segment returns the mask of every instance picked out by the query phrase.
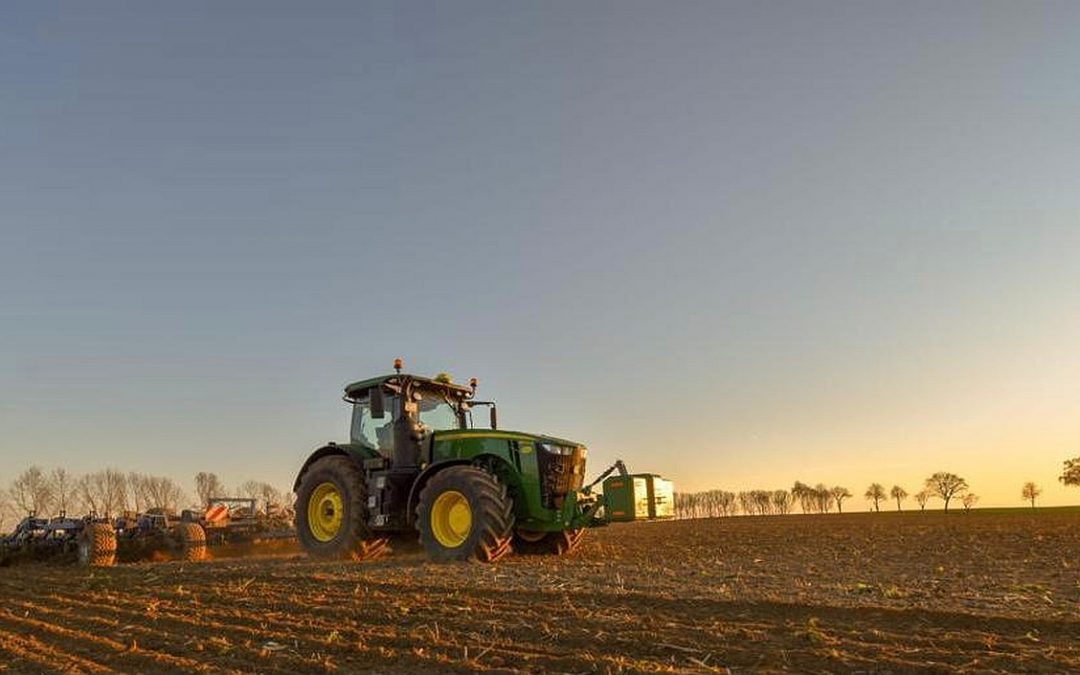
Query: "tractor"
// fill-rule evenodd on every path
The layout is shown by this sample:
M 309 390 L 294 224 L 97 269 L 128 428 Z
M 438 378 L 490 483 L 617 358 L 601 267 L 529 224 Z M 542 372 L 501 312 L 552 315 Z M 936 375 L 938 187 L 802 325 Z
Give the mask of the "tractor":
M 350 442 L 341 444 L 330 442 L 311 453 L 295 478 L 297 536 L 304 550 L 313 557 L 367 559 L 386 553 L 390 538 L 417 532 L 426 555 L 434 561 L 475 560 L 492 563 L 510 552 L 561 555 L 577 549 L 587 527 L 614 521 L 671 517 L 672 484 L 648 473 L 630 477 L 620 461 L 590 485 L 584 485 L 587 450 L 583 444 L 550 436 L 498 429 L 496 402 L 476 400 L 477 381 L 474 377 L 467 387 L 454 383 L 444 373 L 432 378 L 403 373 L 400 358 L 393 363 L 395 372 L 346 385 L 343 400 L 352 406 Z M 482 406 L 489 410 L 488 428 L 473 427 L 473 411 Z M 607 479 L 603 496 L 592 491 L 593 485 L 618 470 L 619 475 Z

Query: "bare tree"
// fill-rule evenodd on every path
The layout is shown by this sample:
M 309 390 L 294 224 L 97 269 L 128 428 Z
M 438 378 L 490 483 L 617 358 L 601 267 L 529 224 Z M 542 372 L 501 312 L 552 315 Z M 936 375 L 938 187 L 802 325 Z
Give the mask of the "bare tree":
M 105 469 L 81 477 L 76 483 L 76 490 L 85 507 L 97 516 L 111 517 L 127 509 L 127 481 L 123 472 L 113 469 Z
M 915 494 L 915 499 L 919 506 L 921 511 L 925 510 L 925 507 L 931 496 L 930 490 L 924 489 Z
M 248 498 L 257 499 L 261 489 L 261 483 L 253 480 L 247 480 L 240 487 L 240 491 L 241 495 Z
M 700 499 L 698 493 L 691 493 L 686 495 L 686 506 L 688 510 L 688 518 L 698 518 L 700 509 Z
M 1036 498 L 1042 494 L 1042 491 L 1034 482 L 1030 481 L 1024 484 L 1022 490 L 1022 499 L 1029 502 L 1034 510 Z
M 56 499 L 56 488 L 50 477 L 39 466 L 31 466 L 20 474 L 11 484 L 9 491 L 10 498 L 23 513 L 46 517 L 50 514 Z
M 772 491 L 772 502 L 775 512 L 781 515 L 785 515 L 790 513 L 792 505 L 792 494 L 786 490 L 780 489 Z
M 682 518 L 697 518 L 697 509 L 698 495 L 691 493 L 676 493 L 674 498 L 677 517 Z
M 127 493 L 130 498 L 130 503 L 135 511 L 140 513 L 144 512 L 152 506 L 150 498 L 149 476 L 135 472 L 128 472 L 126 479 L 126 483 Z
M 965 512 L 970 511 L 973 505 L 979 501 L 979 497 L 973 493 L 968 492 L 963 495 L 962 500 L 962 504 L 965 510 Z
M 687 509 L 688 501 L 686 493 L 676 492 L 673 495 L 673 508 L 676 519 L 682 519 L 687 517 L 686 513 Z M 196 487 L 197 494 L 199 492 L 199 487 L 197 482 Z
M 699 511 L 703 517 L 716 517 L 719 512 L 719 505 L 718 496 L 714 490 L 697 493 L 695 497 L 695 502 Z
M 695 495 L 688 493 L 676 493 L 675 498 L 675 506 L 680 518 L 692 518 L 696 517 L 695 508 Z
M 830 513 L 833 501 L 833 497 L 830 488 L 820 482 L 813 488 L 816 502 L 816 508 L 819 513 Z
M 811 487 L 796 480 L 791 490 L 791 493 L 794 499 L 799 502 L 802 513 L 807 514 L 812 508 L 816 501 L 813 490 Z
M 271 484 L 264 482 L 249 480 L 240 487 L 243 496 L 256 500 L 257 507 L 269 513 L 271 506 L 277 505 L 281 506 L 285 501 L 285 495 Z M 714 505 L 717 501 L 716 497 L 720 491 L 711 491 L 706 494 Z M 714 511 L 710 511 L 710 516 L 720 513 L 718 507 L 714 507 Z M 745 493 L 749 499 L 749 493 Z
M 696 499 L 694 494 L 684 494 L 684 500 L 686 511 L 686 517 L 691 518 L 696 517 Z
M 755 511 L 753 499 L 751 495 L 748 491 L 740 491 L 737 495 L 739 505 L 744 514 L 750 515 L 754 515 Z
M 16 515 L 15 520 L 18 520 L 17 516 L 6 492 L 1 490 L 0 491 L 0 533 L 5 533 L 4 525 L 10 516 Z
M 938 472 L 926 479 L 925 483 L 932 495 L 942 498 L 944 502 L 944 509 L 947 513 L 950 500 L 955 496 L 968 490 L 968 486 L 965 480 L 957 475 L 947 472 Z
M 66 469 L 59 467 L 52 470 L 50 474 L 50 479 L 54 487 L 57 505 L 60 513 L 66 515 L 69 511 L 76 512 L 80 511 L 80 506 L 78 496 L 76 489 L 76 479 L 68 473 Z
M 218 476 L 214 473 L 204 472 L 198 472 L 195 477 L 196 494 L 199 500 L 201 505 L 206 506 L 212 497 L 222 497 L 226 491 Z
M 907 491 L 902 487 L 898 485 L 894 485 L 890 490 L 890 497 L 896 501 L 898 511 L 902 511 L 901 504 L 902 500 L 906 499 L 908 495 Z
M 733 492 L 720 490 L 715 490 L 716 497 L 721 516 L 730 516 L 737 515 L 737 503 L 736 496 Z
M 127 510 L 129 503 L 127 499 L 126 481 L 122 472 L 115 469 L 107 469 L 103 472 L 104 480 L 103 486 L 106 496 L 104 502 L 106 506 L 106 515 L 110 515 Z
M 285 493 L 268 483 L 261 483 L 260 496 L 262 500 L 262 506 L 265 513 L 269 515 L 275 507 L 281 507 L 285 505 L 287 501 Z
M 144 476 L 143 481 L 145 493 L 145 507 L 160 509 L 166 512 L 176 512 L 185 498 L 183 490 L 175 481 L 170 478 L 162 476 Z
M 838 513 L 842 513 L 842 503 L 844 499 L 852 497 L 852 495 L 846 487 L 836 486 L 830 489 L 830 494 L 836 505 Z
M 95 479 L 96 474 L 86 474 L 78 478 L 75 483 L 75 490 L 85 509 L 92 515 L 102 515 L 100 499 L 98 499 L 98 492 L 96 488 Z
M 886 493 L 884 487 L 878 483 L 872 483 L 867 489 L 864 495 L 866 499 L 872 501 L 875 512 L 880 512 L 880 502 L 886 498 Z
M 1075 458 L 1064 460 L 1063 471 L 1058 480 L 1067 486 L 1080 486 L 1080 456 Z
M 756 489 L 751 491 L 751 497 L 754 503 L 756 512 L 760 515 L 768 515 L 772 513 L 771 491 Z

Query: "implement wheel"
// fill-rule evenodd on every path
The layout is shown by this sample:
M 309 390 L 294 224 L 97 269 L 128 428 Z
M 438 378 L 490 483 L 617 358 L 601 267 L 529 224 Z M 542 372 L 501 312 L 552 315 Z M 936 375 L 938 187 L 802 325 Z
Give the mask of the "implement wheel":
M 376 537 L 368 528 L 367 491 L 364 475 L 349 458 L 341 456 L 329 456 L 316 461 L 302 476 L 296 504 L 296 527 L 299 540 L 305 551 L 313 557 L 362 560 L 374 558 L 388 552 L 387 539 Z
M 198 523 L 182 522 L 175 527 L 174 534 L 177 549 L 180 559 L 189 562 L 197 562 L 205 560 L 208 556 L 206 533 L 202 526 Z
M 78 560 L 81 565 L 95 567 L 112 567 L 116 561 L 117 540 L 115 531 L 110 523 L 87 523 L 79 535 L 77 545 Z
M 565 555 L 577 549 L 584 537 L 585 529 L 580 529 L 565 530 L 557 532 L 533 532 L 519 529 L 515 534 L 513 542 L 513 547 L 516 552 L 528 555 Z
M 429 480 L 421 492 L 417 509 L 417 524 L 421 542 L 430 559 L 437 561 L 476 559 L 483 562 L 493 562 L 510 552 L 513 521 L 513 503 L 503 485 L 491 474 L 473 466 L 455 466 L 444 469 Z

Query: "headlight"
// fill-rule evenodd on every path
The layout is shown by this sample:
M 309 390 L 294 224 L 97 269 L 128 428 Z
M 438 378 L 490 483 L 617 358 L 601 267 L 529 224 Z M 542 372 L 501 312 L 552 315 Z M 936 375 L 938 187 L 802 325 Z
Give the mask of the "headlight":
M 541 443 L 540 447 L 547 452 L 551 454 L 568 456 L 573 454 L 575 448 L 571 446 L 562 446 L 549 443 Z

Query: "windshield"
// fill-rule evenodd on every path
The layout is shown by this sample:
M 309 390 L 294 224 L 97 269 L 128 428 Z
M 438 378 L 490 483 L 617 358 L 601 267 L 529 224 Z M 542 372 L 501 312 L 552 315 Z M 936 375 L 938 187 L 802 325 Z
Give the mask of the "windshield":
M 423 391 L 421 400 L 419 402 L 419 419 L 422 424 L 434 431 L 458 429 L 461 427 L 457 410 L 455 406 L 443 396 L 435 392 Z

